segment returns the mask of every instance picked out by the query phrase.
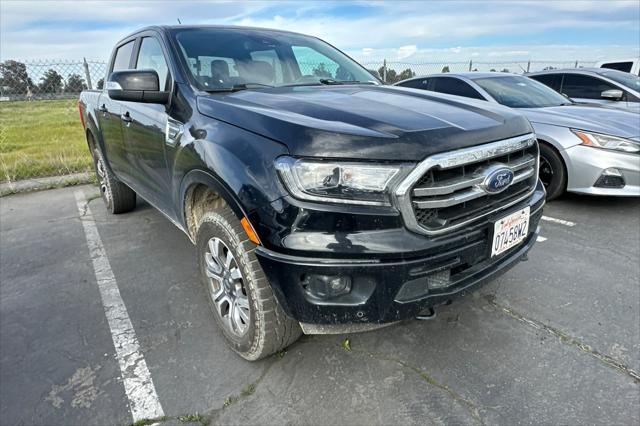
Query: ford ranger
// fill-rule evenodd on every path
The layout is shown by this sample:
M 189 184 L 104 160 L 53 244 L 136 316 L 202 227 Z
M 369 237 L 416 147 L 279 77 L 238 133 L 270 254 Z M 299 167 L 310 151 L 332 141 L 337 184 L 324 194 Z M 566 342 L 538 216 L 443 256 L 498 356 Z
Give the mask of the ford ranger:
M 133 210 L 137 195 L 159 210 L 195 243 L 202 280 L 214 316 L 231 348 L 247 360 L 256 360 L 283 349 L 304 333 L 337 333 L 369 330 L 406 319 L 433 317 L 434 308 L 472 290 L 516 264 L 534 244 L 546 194 L 538 178 L 538 145 L 530 123 L 521 114 L 498 105 L 407 88 L 386 86 L 342 52 L 317 38 L 283 31 L 221 26 L 166 26 L 141 29 L 118 42 L 109 63 L 104 90 L 82 92 L 78 108 L 106 207 L 113 215 Z

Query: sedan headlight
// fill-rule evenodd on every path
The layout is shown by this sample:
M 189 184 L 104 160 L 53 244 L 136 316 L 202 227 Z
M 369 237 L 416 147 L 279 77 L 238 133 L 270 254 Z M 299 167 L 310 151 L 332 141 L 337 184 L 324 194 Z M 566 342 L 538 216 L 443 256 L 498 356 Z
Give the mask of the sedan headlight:
M 335 203 L 366 205 L 391 205 L 390 198 L 390 188 L 407 174 L 411 167 L 407 165 L 395 165 L 299 159 L 288 157 L 280 157 L 275 161 L 275 166 L 288 191 L 297 199 Z
M 607 135 L 572 129 L 572 132 L 581 139 L 583 145 L 594 147 L 631 153 L 636 153 L 640 152 L 640 144 L 636 142 L 623 138 Z

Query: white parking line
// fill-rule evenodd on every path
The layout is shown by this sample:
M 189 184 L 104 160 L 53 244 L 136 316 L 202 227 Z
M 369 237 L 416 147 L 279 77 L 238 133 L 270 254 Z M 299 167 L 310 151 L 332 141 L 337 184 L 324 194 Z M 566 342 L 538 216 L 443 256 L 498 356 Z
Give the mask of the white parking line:
M 537 242 L 543 242 L 547 240 L 547 238 L 540 236 L 537 237 Z
M 561 219 L 559 219 L 543 215 L 541 218 L 542 220 L 554 223 L 565 225 L 565 226 L 572 227 L 576 225 L 576 223 L 569 221 Z
M 130 410 L 134 422 L 143 419 L 150 419 L 165 416 L 155 389 L 153 382 L 125 305 L 123 301 L 89 206 L 82 191 L 76 191 L 75 195 L 95 274 L 103 305 L 110 330 L 122 376 L 125 391 L 129 400 Z

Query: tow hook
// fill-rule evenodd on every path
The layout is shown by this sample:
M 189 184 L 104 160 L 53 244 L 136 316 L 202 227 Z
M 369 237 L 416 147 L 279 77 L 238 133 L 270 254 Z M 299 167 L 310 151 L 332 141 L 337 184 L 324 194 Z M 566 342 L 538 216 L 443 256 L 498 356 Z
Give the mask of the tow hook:
M 418 315 L 416 315 L 415 319 L 423 321 L 430 320 L 434 319 L 436 317 L 436 313 L 434 308 L 432 307 L 431 307 L 421 310 Z

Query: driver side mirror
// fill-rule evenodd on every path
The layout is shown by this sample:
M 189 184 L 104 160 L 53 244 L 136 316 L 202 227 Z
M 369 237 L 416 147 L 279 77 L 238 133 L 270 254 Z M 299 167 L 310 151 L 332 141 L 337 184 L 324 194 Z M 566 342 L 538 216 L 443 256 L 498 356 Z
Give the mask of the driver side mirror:
M 601 98 L 605 99 L 610 100 L 618 101 L 622 99 L 623 95 L 623 91 L 621 90 L 611 89 L 613 90 L 606 90 L 601 93 Z
M 146 103 L 165 104 L 168 102 L 170 92 L 160 91 L 158 73 L 154 70 L 124 70 L 113 72 L 109 77 L 106 86 L 110 98 L 114 100 Z

